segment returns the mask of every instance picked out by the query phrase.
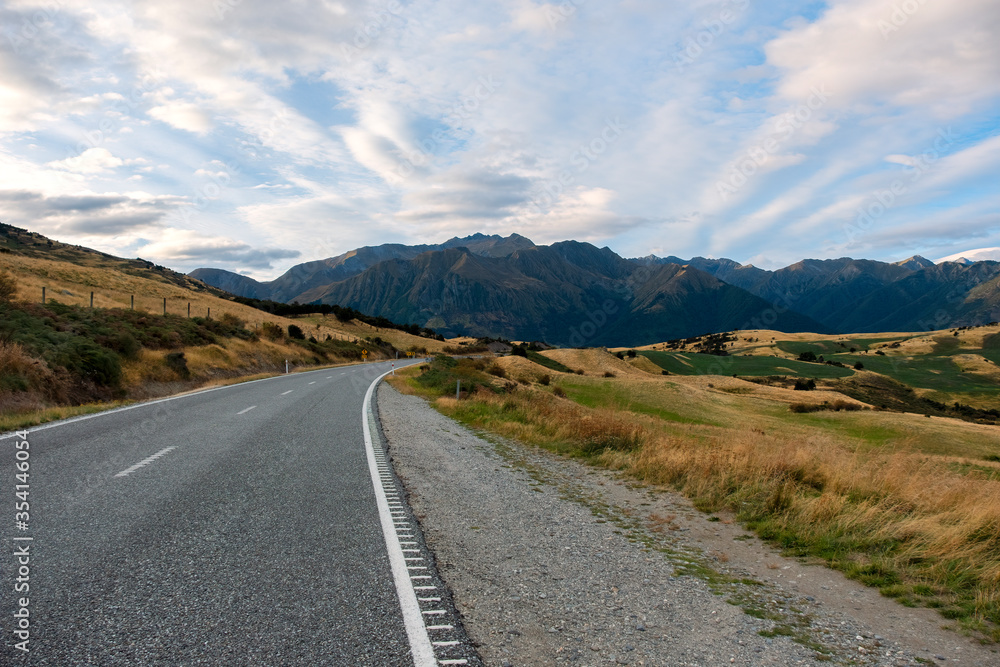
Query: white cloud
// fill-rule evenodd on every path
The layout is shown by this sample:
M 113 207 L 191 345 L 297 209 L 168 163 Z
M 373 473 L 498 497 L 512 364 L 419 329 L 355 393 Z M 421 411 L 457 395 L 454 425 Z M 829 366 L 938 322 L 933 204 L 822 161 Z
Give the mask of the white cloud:
M 222 236 L 206 236 L 192 230 L 172 228 L 165 228 L 155 241 L 146 243 L 138 248 L 141 256 L 161 263 L 194 268 L 208 264 L 215 266 L 224 265 L 235 265 L 257 269 L 270 269 L 272 261 L 295 258 L 302 254 L 298 251 L 278 248 L 255 248 L 244 242 Z
M 210 116 L 202 106 L 187 102 L 174 101 L 169 103 L 151 108 L 148 112 L 150 116 L 177 128 L 198 134 L 204 134 L 213 129 L 214 125 Z
M 1000 42 L 995 37 L 1000 29 L 1000 15 L 993 0 L 964 0 L 960 2 L 919 2 L 901 3 L 894 0 L 835 0 L 817 21 L 788 30 L 765 46 L 768 62 L 784 72 L 778 89 L 785 99 L 804 99 L 815 85 L 825 85 L 831 92 L 831 105 L 843 108 L 874 110 L 885 104 L 901 107 L 927 108 L 940 118 L 954 118 L 997 96 L 996 82 L 1000 79 Z
M 49 162 L 46 166 L 52 168 L 80 174 L 93 175 L 116 169 L 126 163 L 122 159 L 114 156 L 111 152 L 104 148 L 89 148 L 77 156 L 67 158 L 60 161 Z

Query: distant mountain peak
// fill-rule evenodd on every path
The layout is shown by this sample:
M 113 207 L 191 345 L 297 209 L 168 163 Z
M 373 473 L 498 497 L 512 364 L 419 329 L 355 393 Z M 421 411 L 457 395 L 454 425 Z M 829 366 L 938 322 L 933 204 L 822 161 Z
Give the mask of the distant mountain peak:
M 948 262 L 958 263 L 964 265 L 969 265 L 981 261 L 1000 261 L 1000 247 L 989 247 L 985 248 L 972 249 L 944 257 L 937 260 L 937 264 Z
M 898 266 L 916 271 L 921 269 L 928 268 L 935 265 L 934 262 L 919 255 L 915 255 L 907 259 L 893 263 Z

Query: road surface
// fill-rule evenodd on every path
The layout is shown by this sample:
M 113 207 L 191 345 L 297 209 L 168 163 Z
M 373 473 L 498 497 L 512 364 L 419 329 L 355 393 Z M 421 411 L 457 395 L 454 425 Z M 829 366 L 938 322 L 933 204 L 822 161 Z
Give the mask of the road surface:
M 0 439 L 0 585 L 0 664 L 61 665 L 395 665 L 480 664 L 463 644 L 461 631 L 383 454 L 374 420 L 363 411 L 370 386 L 390 365 L 370 364 L 288 375 L 206 391 L 45 426 Z M 376 444 L 366 447 L 366 432 Z

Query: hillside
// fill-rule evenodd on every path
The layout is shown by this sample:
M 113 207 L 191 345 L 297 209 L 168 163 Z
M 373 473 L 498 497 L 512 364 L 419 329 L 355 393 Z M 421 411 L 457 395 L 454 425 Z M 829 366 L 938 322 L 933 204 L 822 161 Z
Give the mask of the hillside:
M 984 261 L 973 263 L 946 262 L 937 265 L 924 258 L 917 256 L 895 263 L 847 258 L 827 260 L 805 260 L 775 271 L 769 271 L 723 259 L 694 258 L 688 263 L 770 302 L 779 304 L 821 322 L 830 331 L 852 332 L 915 331 L 982 324 L 1000 319 L 1000 262 Z M 640 261 L 661 264 L 671 264 L 678 258 L 647 257 Z
M 918 256 L 894 263 L 860 259 L 804 260 L 773 272 L 726 259 L 665 257 L 622 258 L 609 249 L 572 241 L 541 247 L 516 234 L 506 237 L 479 234 L 434 245 L 407 246 L 396 244 L 360 248 L 334 258 L 296 265 L 276 280 L 263 283 L 219 269 L 197 269 L 191 275 L 235 294 L 286 301 L 336 303 L 374 314 L 435 329 L 449 336 L 497 336 L 513 339 L 542 339 L 564 345 L 641 345 L 670 338 L 765 326 L 787 331 L 839 331 L 924 330 L 981 324 L 1000 319 L 1000 262 L 936 264 Z
M 13 292 L 0 294 L 0 427 L 66 415 L 73 406 L 152 397 L 255 374 L 284 372 L 287 359 L 292 368 L 361 361 L 361 349 L 369 349 L 370 359 L 393 358 L 397 351 L 440 351 L 446 343 L 356 321 L 342 322 L 332 316 L 281 317 L 217 296 L 223 293 L 194 279 L 144 261 L 117 258 L 80 247 L 68 246 L 5 225 L 0 231 L 0 281 Z M 47 298 L 41 303 L 43 286 Z
M 469 249 L 473 253 L 489 257 L 505 257 L 517 249 L 535 246 L 531 241 L 515 234 L 509 237 L 491 236 L 477 234 L 466 238 L 454 238 L 441 244 L 409 246 L 398 244 L 386 244 L 374 247 L 366 246 L 329 259 L 303 263 L 295 266 L 274 281 L 262 282 L 224 270 L 205 268 L 192 271 L 190 276 L 239 296 L 289 302 L 310 302 L 307 293 L 359 274 L 380 262 L 398 259 L 412 259 L 426 252 L 462 247 Z
M 498 335 L 515 340 L 542 340 L 561 346 L 639 344 L 674 336 L 682 336 L 743 327 L 764 312 L 774 311 L 769 303 L 698 270 L 671 265 L 649 271 L 604 249 L 581 243 L 565 242 L 516 250 L 502 259 L 477 255 L 464 248 L 424 253 L 413 259 L 384 261 L 351 278 L 303 295 L 304 300 L 347 305 L 366 312 L 377 312 L 396 321 L 419 321 L 449 337 L 460 335 L 487 336 Z M 791 331 L 824 330 L 821 324 L 795 313 L 777 314 L 778 326 Z

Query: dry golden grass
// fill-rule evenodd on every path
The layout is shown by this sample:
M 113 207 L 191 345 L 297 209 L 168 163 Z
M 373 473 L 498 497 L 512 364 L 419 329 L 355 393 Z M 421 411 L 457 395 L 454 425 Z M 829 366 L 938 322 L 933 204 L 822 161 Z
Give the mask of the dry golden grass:
M 46 298 L 74 305 L 90 305 L 90 292 L 94 292 L 94 306 L 100 308 L 129 308 L 134 294 L 136 310 L 159 314 L 163 313 L 163 299 L 167 298 L 167 313 L 187 315 L 189 303 L 191 316 L 203 316 L 210 314 L 216 320 L 228 313 L 246 322 L 249 329 L 259 331 L 264 322 L 273 322 L 285 329 L 291 324 L 299 325 L 307 335 L 323 340 L 327 334 L 336 339 L 349 340 L 378 336 L 404 351 L 413 347 L 424 347 L 430 352 L 441 351 L 446 344 L 438 341 L 411 335 L 397 330 L 378 329 L 360 322 L 342 323 L 332 316 L 317 315 L 298 318 L 277 317 L 254 308 L 168 283 L 129 274 L 113 269 L 81 266 L 67 262 L 25 257 L 14 254 L 0 254 L 0 271 L 7 270 L 16 276 L 18 284 L 18 298 L 27 301 L 41 301 L 42 287 L 46 287 Z
M 443 351 L 444 347 L 451 345 L 449 341 L 439 341 L 414 335 L 395 329 L 380 328 L 355 320 L 348 323 L 339 322 L 333 315 L 324 316 L 320 314 L 303 316 L 290 321 L 298 324 L 309 335 L 333 333 L 336 338 L 351 340 L 360 340 L 377 337 L 390 343 L 398 349 L 404 352 L 411 350 L 426 350 L 426 354 L 434 354 Z M 419 356 L 424 352 L 417 352 Z M 316 324 L 320 325 L 317 330 Z
M 509 356 L 505 357 L 499 357 L 493 362 L 505 371 L 507 377 L 517 380 L 522 378 L 532 382 L 538 382 L 542 376 L 547 375 L 551 377 L 558 373 L 542 366 L 526 358 L 517 356 Z
M 612 372 L 617 376 L 640 377 L 647 377 L 648 373 L 633 366 L 602 349 L 591 348 L 587 349 L 561 349 L 547 350 L 539 353 L 574 370 L 582 370 L 589 375 L 603 376 L 607 372 Z
M 751 385 L 760 395 L 725 392 L 743 382 L 729 378 L 654 378 L 643 372 L 643 377 L 600 378 L 558 374 L 557 382 L 581 403 L 556 397 L 547 387 L 520 388 L 502 395 L 481 391 L 467 400 L 437 398 L 438 409 L 476 427 L 567 454 L 580 455 L 645 482 L 680 489 L 706 511 L 731 511 L 738 520 L 796 554 L 820 559 L 906 603 L 938 606 L 946 616 L 996 641 L 1000 639 L 1000 482 L 990 471 L 1000 468 L 981 457 L 1000 454 L 996 427 L 945 419 L 874 411 L 793 416 L 786 407 L 789 398 L 801 400 L 805 393 Z M 561 363 L 584 365 L 595 375 L 601 358 L 562 350 Z M 669 530 L 670 518 L 662 518 L 654 529 Z
M 638 370 L 657 376 L 662 375 L 662 369 L 646 357 L 645 356 L 637 355 L 636 357 L 630 358 L 626 357 L 626 363 Z

